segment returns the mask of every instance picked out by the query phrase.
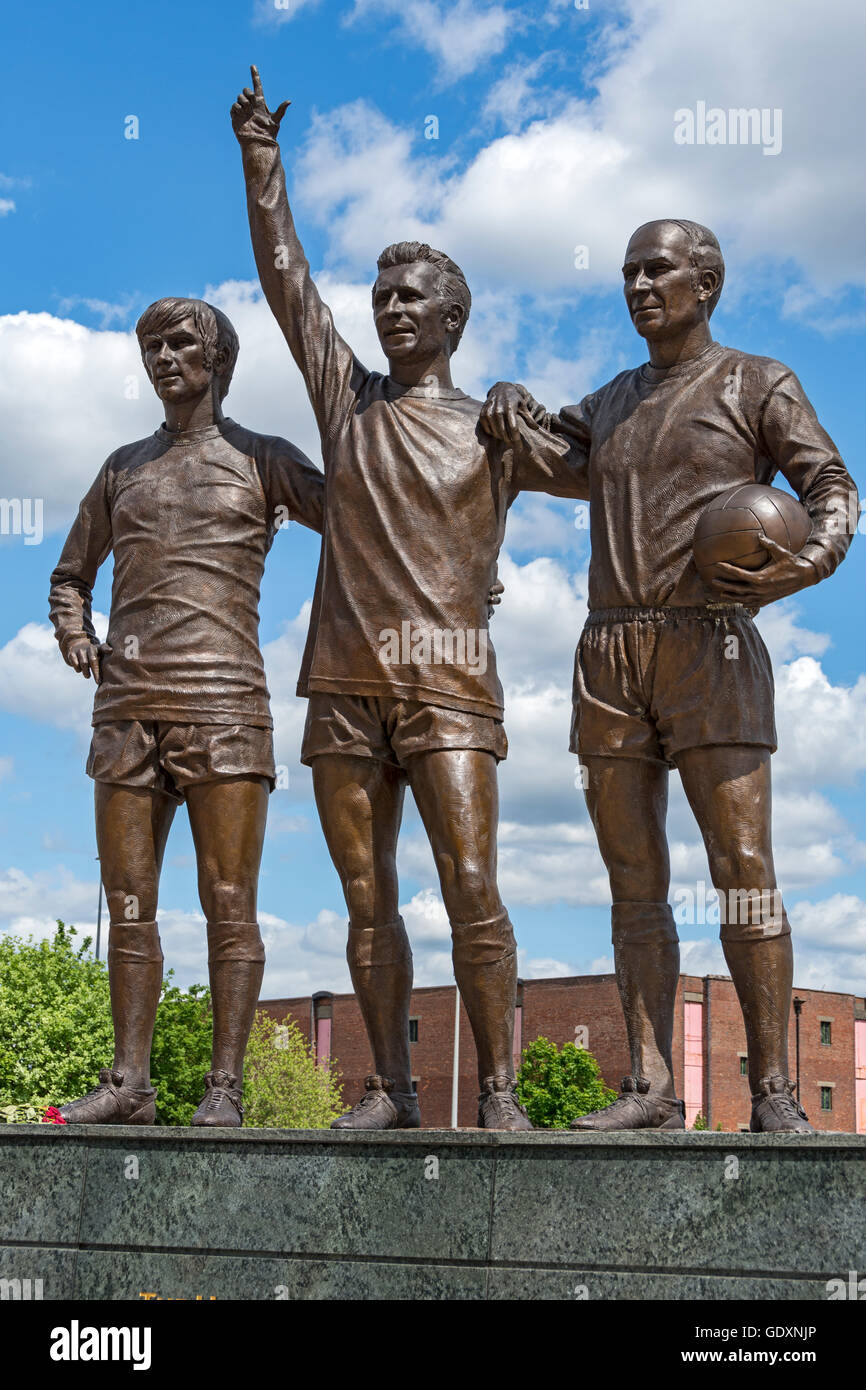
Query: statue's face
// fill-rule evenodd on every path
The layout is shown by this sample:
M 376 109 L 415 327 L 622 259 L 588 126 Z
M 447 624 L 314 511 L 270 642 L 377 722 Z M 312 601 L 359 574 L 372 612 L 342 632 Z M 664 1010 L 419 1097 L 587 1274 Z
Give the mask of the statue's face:
M 691 245 L 685 230 L 671 223 L 657 222 L 648 225 L 633 235 L 627 248 L 623 270 L 625 299 L 636 331 L 647 340 L 675 337 L 696 324 L 705 316 L 707 293 L 702 296 L 701 284 L 693 285 L 693 271 L 690 260 Z
M 452 306 L 446 306 L 439 294 L 441 272 L 429 262 L 415 262 L 411 264 L 390 267 L 381 271 L 375 283 L 372 296 L 374 320 L 382 349 L 389 360 L 401 364 L 427 360 L 442 350 L 448 342 L 449 332 L 459 325 L 459 316 Z
M 146 334 L 141 342 L 146 369 L 157 394 L 163 402 L 181 403 L 202 398 L 210 387 L 214 374 L 213 366 L 205 366 L 205 351 L 193 317 L 189 316 L 173 326 L 162 331 Z

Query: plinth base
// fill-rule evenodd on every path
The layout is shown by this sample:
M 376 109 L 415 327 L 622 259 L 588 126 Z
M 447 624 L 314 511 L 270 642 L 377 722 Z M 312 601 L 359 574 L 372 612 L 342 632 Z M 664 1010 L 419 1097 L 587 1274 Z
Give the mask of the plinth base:
M 410 1131 L 368 1134 L 316 1131 L 1 1126 L 0 1136 L 0 1295 L 5 1298 L 112 1300 L 134 1299 L 517 1299 L 828 1299 L 828 1281 L 866 1273 L 866 1136 L 823 1134 L 813 1136 L 635 1132 L 614 1136 L 542 1132 L 510 1135 L 478 1131 Z

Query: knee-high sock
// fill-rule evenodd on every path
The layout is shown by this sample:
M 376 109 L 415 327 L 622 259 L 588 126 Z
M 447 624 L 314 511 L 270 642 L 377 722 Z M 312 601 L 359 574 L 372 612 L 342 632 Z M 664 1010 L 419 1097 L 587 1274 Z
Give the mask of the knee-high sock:
M 503 911 L 496 916 L 477 923 L 452 923 L 452 956 L 456 980 L 471 1023 L 478 1056 L 479 1084 L 493 1076 L 514 1079 L 513 1043 L 517 977 L 516 941 L 507 912 Z
M 391 922 L 375 926 L 355 926 L 350 921 L 347 948 L 347 959 L 353 984 L 365 1023 L 377 1073 L 393 1080 L 396 1092 L 407 1094 L 412 1091 L 408 1033 L 409 1010 L 413 978 L 412 953 L 402 916 Z
M 671 908 L 667 902 L 615 902 L 612 909 L 612 935 L 616 976 L 625 1018 L 633 1075 L 649 1079 L 652 1091 L 665 1095 L 675 1095 L 671 1054 L 674 1010 L 679 970 L 679 945 Z
M 236 1078 L 239 1086 L 242 1080 L 244 1057 L 260 991 L 264 968 L 265 954 L 258 923 L 210 922 L 207 926 L 209 972 L 213 1012 L 213 1035 L 212 1070 L 224 1070 Z
M 793 956 L 790 927 L 778 890 L 768 890 L 761 894 L 728 894 L 720 893 L 722 908 L 721 942 L 742 1009 L 747 1039 L 749 1076 L 752 1093 L 756 1093 L 760 1079 L 777 1073 L 788 1079 L 788 1030 L 793 978 Z
M 150 1085 L 149 1068 L 152 1039 L 163 976 L 163 959 L 157 922 L 111 923 L 109 931 L 108 968 L 115 1041 L 114 1069 L 124 1074 L 125 1085 L 133 1089 L 147 1089 Z

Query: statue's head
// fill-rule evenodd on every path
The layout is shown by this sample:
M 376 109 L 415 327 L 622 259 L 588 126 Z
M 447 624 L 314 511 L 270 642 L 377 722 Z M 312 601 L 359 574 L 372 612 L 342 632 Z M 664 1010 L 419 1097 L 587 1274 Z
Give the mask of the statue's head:
M 239 345 L 236 332 L 227 317 L 217 308 L 201 300 L 182 298 L 164 298 L 150 305 L 137 322 L 136 331 L 145 368 L 160 400 L 178 403 L 199 398 L 213 385 L 219 402 L 227 394 L 237 358 Z
M 724 280 L 724 262 L 718 240 L 708 228 L 694 222 L 676 219 L 662 219 L 644 224 L 632 234 L 626 252 L 623 268 L 625 298 L 636 331 L 648 341 L 675 337 L 702 321 L 708 321 L 720 297 Z
M 389 360 L 403 364 L 428 360 L 443 349 L 450 356 L 456 350 L 470 313 L 471 296 L 463 273 L 453 260 L 425 243 L 401 242 L 387 247 L 378 258 L 378 275 L 372 290 L 374 320 L 382 349 Z

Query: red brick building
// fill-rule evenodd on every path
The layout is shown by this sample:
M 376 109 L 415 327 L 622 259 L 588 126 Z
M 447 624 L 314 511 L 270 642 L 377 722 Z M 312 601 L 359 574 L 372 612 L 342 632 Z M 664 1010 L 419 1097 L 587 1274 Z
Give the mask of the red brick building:
M 677 1093 L 686 1100 L 688 1126 L 700 1112 L 711 1127 L 730 1131 L 748 1127 L 750 1112 L 748 1080 L 745 1073 L 746 1039 L 736 994 L 728 976 L 679 976 L 673 1050 Z M 866 999 L 854 995 L 795 989 L 791 1010 L 790 1045 L 792 1079 L 796 1079 L 798 1043 L 800 1097 L 817 1129 L 866 1133 Z M 595 1054 L 606 1083 L 615 1089 L 630 1069 L 624 1026 L 615 979 L 612 975 L 530 980 L 520 983 L 515 1038 L 516 1063 L 522 1047 L 539 1035 L 559 1045 L 574 1040 Z M 410 1024 L 412 1070 L 425 1126 L 439 1128 L 452 1124 L 456 987 L 438 986 L 413 991 Z M 334 1058 L 344 1077 L 346 1098 L 357 1097 L 373 1064 L 355 995 L 322 993 L 310 997 L 262 1001 L 262 1008 L 278 1021 L 291 1014 L 322 1059 Z M 472 1126 L 477 1122 L 477 1082 L 475 1049 L 466 1013 L 461 1004 L 457 1072 L 457 1125 Z

